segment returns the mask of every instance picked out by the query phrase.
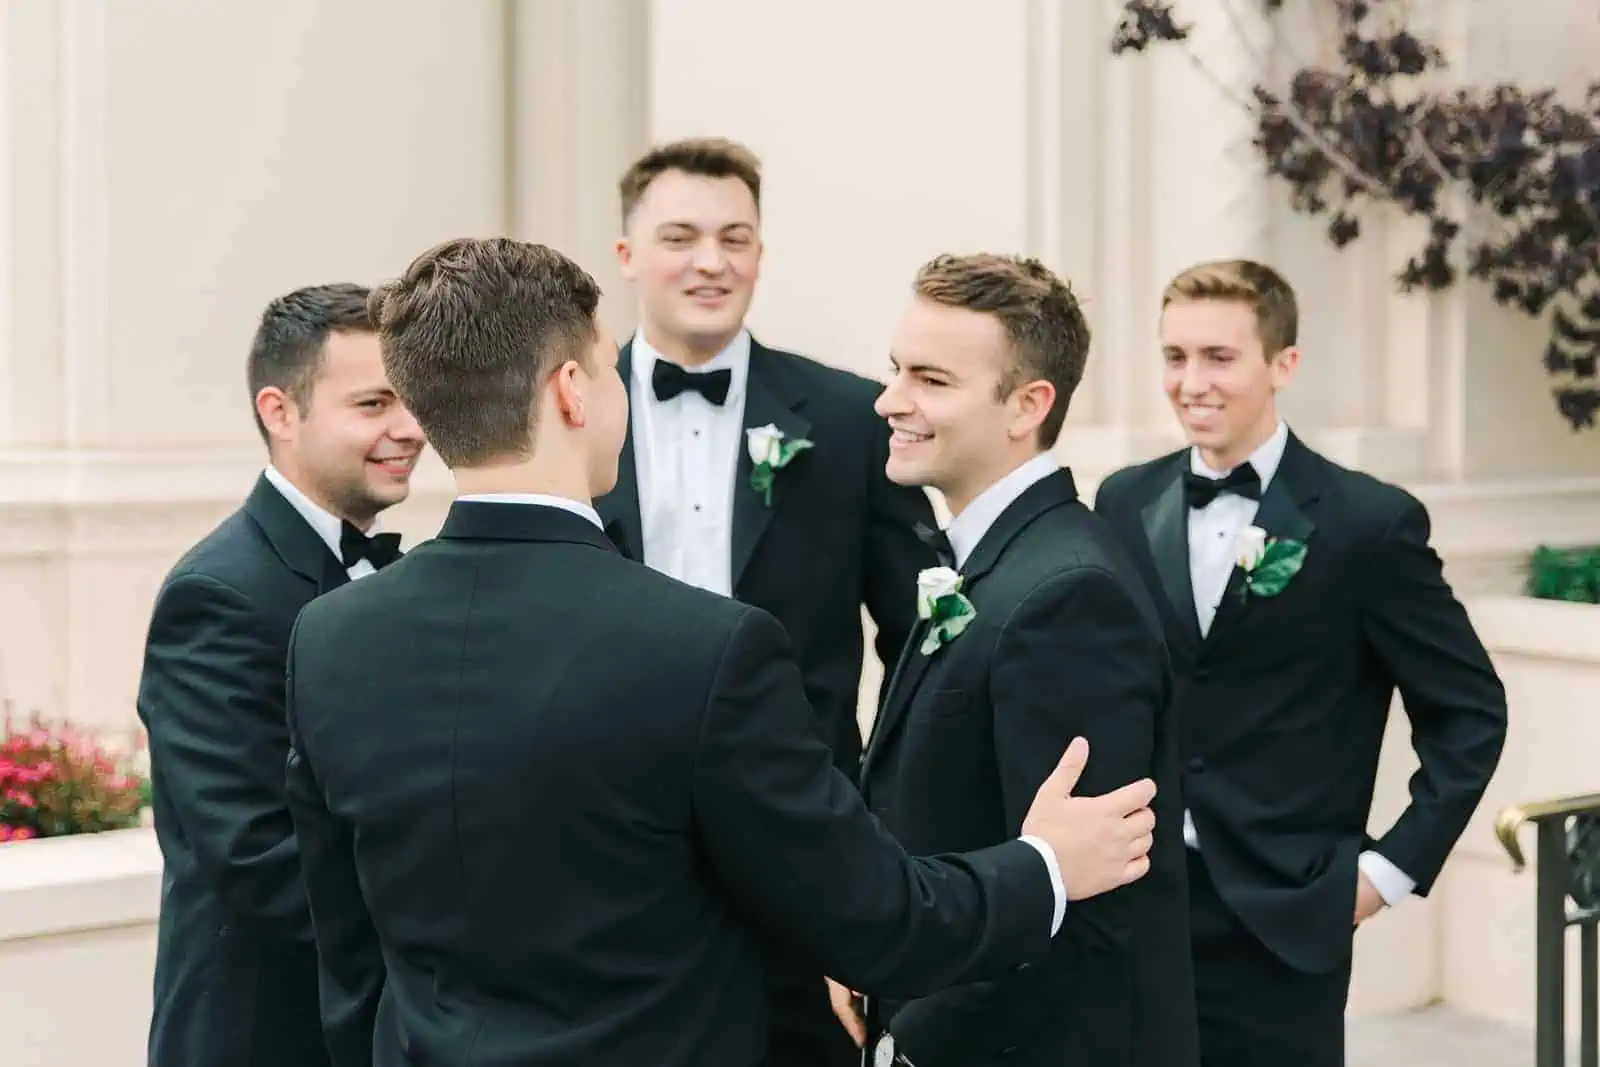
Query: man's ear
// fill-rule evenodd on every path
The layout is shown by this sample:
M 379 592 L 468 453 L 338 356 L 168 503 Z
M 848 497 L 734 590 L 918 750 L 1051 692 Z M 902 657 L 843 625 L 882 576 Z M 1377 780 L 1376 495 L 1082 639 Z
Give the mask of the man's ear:
M 1269 359 L 1273 388 L 1280 389 L 1288 385 L 1292 380 L 1296 372 L 1300 358 L 1300 350 L 1294 345 L 1281 350 Z
M 568 425 L 574 428 L 581 428 L 587 423 L 582 392 L 580 366 L 576 360 L 567 360 L 553 375 L 550 384 L 557 410 Z
M 294 426 L 299 420 L 299 412 L 293 400 L 282 390 L 275 386 L 265 386 L 255 396 L 255 410 L 270 438 L 275 439 L 290 435 Z
M 636 272 L 634 267 L 632 246 L 630 238 L 625 235 L 618 238 L 613 245 L 619 266 L 620 273 L 624 279 L 630 282 L 636 280 Z
M 1034 435 L 1051 410 L 1056 398 L 1056 388 L 1049 382 L 1041 379 L 1030 382 L 1020 387 L 1016 394 L 1018 409 L 1017 414 L 1008 430 L 1009 435 L 1014 439 L 1019 440 Z

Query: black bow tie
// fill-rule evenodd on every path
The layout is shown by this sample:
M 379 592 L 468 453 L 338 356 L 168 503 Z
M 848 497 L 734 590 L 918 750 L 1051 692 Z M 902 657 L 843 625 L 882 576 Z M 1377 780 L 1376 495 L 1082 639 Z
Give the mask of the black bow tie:
M 1190 508 L 1205 508 L 1221 493 L 1231 493 L 1259 502 L 1261 491 L 1259 476 L 1252 463 L 1247 462 L 1234 469 L 1226 478 L 1214 479 L 1187 470 L 1184 475 L 1186 500 Z
M 934 551 L 941 566 L 953 567 L 956 561 L 953 548 L 945 531 L 931 527 L 919 522 L 914 528 L 915 534 L 922 543 Z
M 652 386 L 658 402 L 670 400 L 687 390 L 700 393 L 711 404 L 719 406 L 724 404 L 731 385 L 732 370 L 724 369 L 707 372 L 689 372 L 674 363 L 661 359 L 656 359 L 652 374 Z
M 380 569 L 400 558 L 401 535 L 393 533 L 379 534 L 368 536 L 349 522 L 343 522 L 341 530 L 341 562 L 348 569 L 364 558 L 370 561 L 375 569 Z

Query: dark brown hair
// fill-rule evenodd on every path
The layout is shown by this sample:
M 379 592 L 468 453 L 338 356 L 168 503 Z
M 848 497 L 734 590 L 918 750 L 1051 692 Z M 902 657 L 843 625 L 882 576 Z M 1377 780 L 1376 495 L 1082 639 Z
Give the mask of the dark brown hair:
M 327 338 L 334 332 L 371 332 L 374 328 L 368 309 L 369 289 L 349 282 L 300 288 L 273 300 L 262 313 L 247 359 L 247 379 L 253 414 L 261 438 L 270 445 L 270 437 L 255 407 L 255 399 L 263 388 L 272 387 L 282 390 L 302 413 L 309 408 L 316 378 L 323 365 Z
M 1084 374 L 1091 338 L 1089 325 L 1070 286 L 1036 259 L 989 254 L 961 256 L 942 255 L 924 264 L 915 277 L 914 290 L 917 297 L 950 307 L 991 314 L 1000 321 L 1013 352 L 1014 362 L 1000 382 L 999 395 L 1002 399 L 1027 382 L 1045 380 L 1055 387 L 1055 401 L 1039 427 L 1040 444 L 1049 449 L 1057 442 L 1072 396 Z
M 1176 276 L 1165 289 L 1162 300 L 1163 309 L 1173 302 L 1211 300 L 1241 303 L 1251 308 L 1255 315 L 1264 351 L 1268 358 L 1297 343 L 1298 319 L 1297 300 L 1292 286 L 1275 270 L 1256 261 L 1236 259 L 1206 262 L 1188 268 Z
M 720 138 L 695 138 L 676 141 L 655 147 L 631 165 L 619 181 L 622 225 L 626 227 L 634 210 L 652 182 L 663 173 L 674 170 L 697 176 L 715 178 L 736 177 L 749 189 L 759 212 L 761 197 L 761 173 L 759 160 L 750 150 L 735 142 Z
M 452 467 L 481 465 L 497 457 L 526 456 L 533 444 L 535 394 L 547 377 L 570 359 L 589 364 L 589 352 L 597 336 L 596 314 L 601 291 L 593 278 L 575 263 L 551 248 L 502 238 L 451 240 L 417 256 L 399 279 L 383 285 L 372 293 L 372 314 L 382 345 L 384 366 L 391 383 L 445 463 Z

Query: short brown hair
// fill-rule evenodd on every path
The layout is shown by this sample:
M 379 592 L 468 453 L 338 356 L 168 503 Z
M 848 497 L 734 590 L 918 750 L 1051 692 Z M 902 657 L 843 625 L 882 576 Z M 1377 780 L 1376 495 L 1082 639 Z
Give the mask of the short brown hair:
M 1013 350 L 1014 362 L 1001 381 L 999 395 L 1003 398 L 1027 382 L 1043 379 L 1055 387 L 1055 402 L 1038 429 L 1041 443 L 1046 449 L 1055 446 L 1071 399 L 1084 373 L 1091 340 L 1090 328 L 1071 287 L 1036 259 L 988 254 L 963 256 L 941 255 L 920 267 L 913 286 L 916 296 L 945 306 L 992 314 L 998 319 Z
M 589 352 L 596 339 L 600 287 L 583 268 L 551 248 L 502 238 L 450 240 L 416 257 L 401 277 L 374 290 L 371 303 L 388 378 L 443 461 L 451 467 L 474 466 L 498 457 L 528 455 L 535 426 L 534 395 L 546 378 L 569 359 L 589 364 Z
M 622 224 L 626 227 L 629 219 L 651 183 L 663 173 L 672 170 L 709 178 L 736 177 L 749 189 L 759 213 L 761 197 L 761 165 L 759 159 L 745 146 L 724 138 L 691 138 L 656 146 L 629 167 L 619 182 Z
M 1168 284 L 1162 297 L 1162 309 L 1177 301 L 1224 301 L 1244 304 L 1253 310 L 1265 353 L 1269 357 L 1296 344 L 1298 328 L 1297 300 L 1293 288 L 1281 274 L 1262 263 L 1245 259 L 1234 259 L 1205 262 L 1185 269 Z
M 334 333 L 374 331 L 368 308 L 369 289 L 352 283 L 336 283 L 300 288 L 272 300 L 262 313 L 247 359 L 247 382 L 252 402 L 252 411 L 260 436 L 270 445 L 270 436 L 253 402 L 263 388 L 279 388 L 303 413 L 309 407 L 317 375 L 322 368 L 328 336 Z

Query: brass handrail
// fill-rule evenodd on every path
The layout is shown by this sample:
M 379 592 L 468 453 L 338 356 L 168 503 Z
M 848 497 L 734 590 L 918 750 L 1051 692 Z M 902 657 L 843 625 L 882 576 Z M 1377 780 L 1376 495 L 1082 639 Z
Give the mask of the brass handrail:
M 1520 872 L 1527 866 L 1517 835 L 1520 829 L 1530 823 L 1584 813 L 1600 813 L 1600 794 L 1587 794 L 1522 803 L 1506 807 L 1498 813 L 1495 823 L 1496 836 L 1511 860 L 1515 872 Z

